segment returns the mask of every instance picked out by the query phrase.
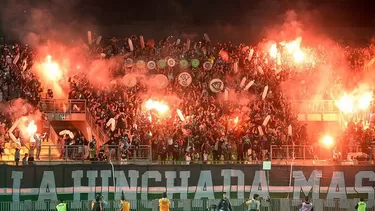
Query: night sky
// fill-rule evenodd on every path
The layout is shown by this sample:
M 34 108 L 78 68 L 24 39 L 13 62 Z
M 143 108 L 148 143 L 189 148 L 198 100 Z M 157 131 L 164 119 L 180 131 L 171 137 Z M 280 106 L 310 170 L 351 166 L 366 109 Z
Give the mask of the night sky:
M 26 27 L 40 35 L 53 28 L 58 28 L 62 31 L 76 32 L 82 30 L 81 34 L 88 29 L 103 34 L 131 33 L 134 29 L 134 33 L 155 34 L 160 33 L 159 28 L 163 30 L 163 37 L 169 31 L 174 31 L 180 34 L 184 31 L 191 33 L 204 31 L 204 27 L 221 26 L 242 27 L 247 29 L 251 27 L 257 27 L 257 30 L 271 26 L 285 24 L 286 12 L 292 10 L 298 15 L 296 19 L 303 24 L 304 28 L 314 28 L 327 29 L 327 34 L 335 32 L 341 36 L 343 32 L 338 32 L 336 28 L 350 28 L 350 36 L 360 39 L 364 34 L 368 37 L 375 34 L 375 14 L 373 10 L 375 1 L 365 0 L 283 0 L 174 0 L 161 0 L 157 1 L 147 0 L 22 0 L 0 0 L 1 27 L 0 36 L 18 36 Z M 37 19 L 31 17 L 32 12 L 40 8 L 42 12 Z M 365 33 L 359 30 L 358 28 L 365 29 Z M 140 27 L 140 23 L 145 24 Z M 236 36 L 239 30 L 237 28 Z

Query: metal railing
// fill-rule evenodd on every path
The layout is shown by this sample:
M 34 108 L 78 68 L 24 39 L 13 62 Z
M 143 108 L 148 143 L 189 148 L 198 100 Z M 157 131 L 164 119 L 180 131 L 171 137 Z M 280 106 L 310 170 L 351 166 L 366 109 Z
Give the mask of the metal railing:
M 58 142 L 58 135 L 52 126 L 51 124 L 49 127 L 49 138 L 52 142 L 55 146 Z
M 304 113 L 308 114 L 309 113 L 338 113 L 339 111 L 338 107 L 336 105 L 334 100 L 298 100 L 293 101 L 290 101 L 292 110 L 297 113 L 301 113 L 300 114 Z
M 54 99 L 41 99 L 40 103 L 40 107 L 44 112 L 49 113 L 85 113 L 86 109 L 86 100 L 74 99 L 62 100 L 61 98 L 60 100 Z
M 103 162 L 111 160 L 115 163 L 121 164 L 126 162 L 129 163 L 134 163 L 151 164 L 151 150 L 149 146 L 144 145 L 140 145 L 137 149 L 133 146 L 130 146 L 128 150 L 128 155 L 125 159 L 121 159 L 121 153 L 120 149 L 118 145 L 104 145 L 100 147 L 100 149 L 95 151 L 95 156 L 91 156 L 92 158 L 90 160 L 90 151 L 88 146 L 84 145 L 69 145 L 65 146 L 57 144 L 58 145 L 43 145 L 39 148 L 33 147 L 28 148 L 24 147 L 22 149 L 22 155 L 26 153 L 31 154 L 29 150 L 33 150 L 34 160 L 30 161 L 27 161 L 27 165 L 36 163 L 41 164 L 64 163 L 92 163 Z M 11 165 L 15 165 L 14 158 L 14 150 L 7 154 L 2 156 L 6 160 L 0 161 L 0 162 L 6 164 Z M 98 152 L 101 150 L 104 152 L 102 154 Z M 39 160 L 37 157 L 39 152 Z M 22 165 L 21 161 L 18 165 Z M 100 158 L 99 153 L 102 156 Z
M 183 200 L 170 200 L 170 211 L 216 211 L 216 207 L 220 200 L 218 199 L 185 199 Z M 60 203 L 56 201 L 22 201 L 18 202 L 0 202 L 0 211 L 56 211 L 56 205 Z M 311 201 L 315 210 L 324 211 L 335 211 L 354 210 L 355 205 L 358 203 L 358 199 L 334 200 L 315 199 Z M 287 211 L 298 210 L 302 202 L 301 200 L 295 199 L 275 199 L 265 200 L 261 199 L 261 211 Z M 131 210 L 154 211 L 159 211 L 159 205 L 158 198 L 154 200 L 129 200 Z M 86 211 L 91 210 L 92 201 L 64 201 L 67 205 L 67 210 L 74 211 Z M 246 211 L 249 209 L 245 204 L 246 200 L 242 199 L 230 199 L 232 210 L 239 211 Z M 113 200 L 104 202 L 103 211 L 118 211 L 121 206 L 119 201 L 111 201 Z M 375 211 L 375 199 L 370 199 L 366 201 L 367 205 L 367 211 Z
M 329 160 L 333 158 L 333 148 L 328 148 L 324 146 L 314 145 L 284 145 L 280 146 L 276 145 L 271 145 L 270 150 L 270 160 L 277 159 L 282 159 L 289 160 L 293 159 L 300 160 Z M 349 146 L 345 149 L 341 155 L 342 160 L 347 158 L 348 153 L 357 153 L 361 152 L 361 146 L 357 145 L 353 146 Z

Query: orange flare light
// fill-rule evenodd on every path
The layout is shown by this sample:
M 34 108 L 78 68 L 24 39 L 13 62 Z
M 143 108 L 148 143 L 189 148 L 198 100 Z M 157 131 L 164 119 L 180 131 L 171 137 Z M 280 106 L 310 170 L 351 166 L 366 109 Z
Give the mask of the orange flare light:
M 149 99 L 146 103 L 145 105 L 147 110 L 155 110 L 160 113 L 164 113 L 168 111 L 169 110 L 169 106 L 163 103 L 164 102 L 155 101 L 151 99 Z
M 354 108 L 354 99 L 346 94 L 345 92 L 344 94 L 337 102 L 336 100 L 336 104 L 340 110 L 341 111 L 344 113 L 352 113 Z
M 26 131 L 29 136 L 33 136 L 37 131 L 37 126 L 33 120 L 32 121 L 31 120 L 27 126 Z
M 239 120 L 239 119 L 238 115 L 234 120 L 234 123 L 237 124 L 238 124 Z
M 334 145 L 334 141 L 333 137 L 332 137 L 328 135 L 324 136 L 321 140 L 321 144 L 322 144 L 326 147 L 332 147 Z
M 289 42 L 280 42 L 280 45 L 284 46 L 288 52 L 289 54 L 293 56 L 294 60 L 296 63 L 300 63 L 304 60 L 305 56 L 305 53 L 302 51 L 300 46 L 301 46 L 302 39 L 303 38 L 299 37 L 293 41 Z
M 275 44 L 276 43 L 272 44 L 269 52 L 270 56 L 271 57 L 275 59 L 277 58 L 277 52 L 278 54 L 277 45 Z
M 362 92 L 350 95 L 345 94 L 338 100 L 336 102 L 337 107 L 339 108 L 341 112 L 346 113 L 351 113 L 355 112 L 359 110 L 365 110 L 369 108 L 373 99 L 373 94 L 370 90 L 366 92 Z
M 46 61 L 42 66 L 44 75 L 50 80 L 54 81 L 58 81 L 62 78 L 62 74 L 60 70 L 59 65 L 55 62 L 52 61 L 52 57 L 49 55 L 48 57 L 47 55 Z
M 370 107 L 371 103 L 373 99 L 373 93 L 371 92 L 366 92 L 362 94 L 361 94 L 358 99 L 358 106 L 357 104 L 358 109 L 363 110 L 365 110 Z

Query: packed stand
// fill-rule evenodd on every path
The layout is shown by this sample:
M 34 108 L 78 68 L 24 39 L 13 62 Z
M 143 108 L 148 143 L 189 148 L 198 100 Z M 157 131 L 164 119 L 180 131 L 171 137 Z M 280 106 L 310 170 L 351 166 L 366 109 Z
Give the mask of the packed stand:
M 279 86 L 281 82 L 288 80 L 288 75 L 282 71 L 277 76 L 270 60 L 266 64 L 267 56 L 254 45 L 253 57 L 249 58 L 250 48 L 242 44 L 237 46 L 229 42 L 213 44 L 204 39 L 192 44 L 193 47 L 186 51 L 186 46 L 171 41 L 169 37 L 155 45 L 153 41 L 149 41 L 146 46 L 142 49 L 137 36 L 131 36 L 135 51 L 131 52 L 126 38 L 121 41 L 112 42 L 108 51 L 102 51 L 100 46 L 91 46 L 93 50 L 98 51 L 107 59 L 113 56 L 121 55 L 134 60 L 155 61 L 169 56 L 176 60 L 187 60 L 198 59 L 202 63 L 197 67 L 185 70 L 177 65 L 173 67 L 157 68 L 149 71 L 145 75 L 164 74 L 169 78 L 169 85 L 165 88 L 158 91 L 158 95 L 153 97 L 157 99 L 161 96 L 177 96 L 179 100 L 171 105 L 171 118 L 158 118 L 155 113 L 142 111 L 142 106 L 147 99 L 143 97 L 151 91 L 147 84 L 139 83 L 131 88 L 119 83 L 103 86 L 100 90 L 92 85 L 84 78 L 77 76 L 71 82 L 70 98 L 88 99 L 88 106 L 96 119 L 96 123 L 105 130 L 110 138 L 109 145 L 113 144 L 122 146 L 124 157 L 135 155 L 140 145 L 151 145 L 153 159 L 168 160 L 198 160 L 202 161 L 235 160 L 242 161 L 251 159 L 258 160 L 268 159 L 271 144 L 277 145 L 306 143 L 306 135 L 302 125 L 299 125 L 286 97 Z M 233 100 L 223 100 L 220 94 L 213 93 L 210 89 L 208 83 L 214 78 L 221 78 L 225 86 L 233 90 L 232 96 Z M 178 74 L 185 71 L 189 72 L 193 78 L 191 86 L 183 87 L 178 82 Z M 124 68 L 112 70 L 114 77 L 122 76 L 136 71 L 133 65 Z M 241 81 L 245 76 L 248 81 L 254 80 L 255 84 L 245 91 L 240 86 Z M 202 67 L 203 61 L 211 61 L 213 65 L 210 71 Z M 224 51 L 228 53 L 229 61 L 224 61 L 219 51 Z M 183 122 L 176 113 L 178 108 L 187 119 Z M 262 95 L 265 86 L 268 86 L 268 93 L 263 101 Z M 115 128 L 110 128 L 109 119 L 115 119 Z M 270 114 L 270 119 L 266 125 L 262 126 L 263 121 Z M 288 134 L 288 125 L 293 127 L 292 135 Z M 236 72 L 233 67 L 234 62 L 239 63 Z M 132 146 L 134 150 L 127 150 Z M 258 69 L 260 65 L 262 72 Z
M 126 64 L 128 58 L 135 62 L 139 60 L 156 62 L 165 58 L 172 58 L 176 61 L 197 59 L 201 63 L 195 67 L 181 68 L 178 64 L 174 66 L 156 67 L 143 73 L 147 77 L 158 74 L 164 74 L 169 80 L 168 86 L 155 92 L 144 80 L 137 80 L 136 86 L 130 87 L 118 82 L 99 87 L 91 83 L 85 75 L 76 75 L 71 77 L 69 99 L 87 99 L 87 105 L 97 124 L 106 132 L 109 140 L 97 149 L 95 137 L 90 143 L 79 135 L 73 139 L 66 136 L 60 137 L 65 145 L 82 145 L 83 147 L 67 152 L 62 149 L 62 156 L 70 159 L 85 158 L 93 160 L 121 159 L 123 161 L 147 156 L 148 150 L 142 150 L 142 146 L 151 146 L 153 160 L 193 161 L 234 161 L 261 160 L 268 159 L 271 145 L 309 144 L 306 127 L 298 122 L 288 99 L 311 99 L 318 95 L 322 98 L 332 100 L 332 93 L 314 93 L 310 82 L 320 75 L 315 72 L 314 65 L 300 67 L 282 66 L 276 72 L 275 63 L 262 48 L 263 43 L 250 47 L 243 44 L 235 45 L 230 42 L 213 44 L 205 37 L 191 44 L 188 50 L 186 44 L 169 37 L 156 43 L 151 39 L 144 44 L 136 35 L 125 39 L 114 38 L 90 45 L 90 58 L 95 59 L 99 57 L 104 60 L 120 56 L 125 62 L 118 68 L 110 69 L 114 80 L 132 73 L 140 74 L 134 64 Z M 30 70 L 35 54 L 26 46 L 22 48 L 15 44 L 14 47 L 6 46 L 2 47 L 1 80 L 2 99 L 8 101 L 15 98 L 27 99 L 32 105 L 37 105 L 43 91 L 37 79 Z M 163 99 L 163 96 L 177 96 L 168 102 L 171 115 L 166 118 L 158 116 L 157 112 L 147 111 L 142 107 L 150 94 L 152 99 Z M 367 51 L 347 49 L 346 58 L 350 60 L 353 69 L 357 70 L 364 65 L 355 58 L 364 58 L 357 55 Z M 229 99 L 224 99 L 224 89 L 215 94 L 210 88 L 210 80 L 219 78 L 230 91 Z M 188 72 L 192 78 L 192 83 L 188 86 L 179 85 L 179 76 L 180 72 Z M 297 81 L 298 91 L 293 95 L 286 95 L 283 84 Z M 2 132 L 11 126 L 11 120 L 2 117 Z M 309 50 L 316 54 L 325 54 L 327 49 L 318 48 Z M 246 77 L 246 85 L 254 81 L 246 90 L 241 82 Z M 204 67 L 206 60 L 213 64 L 210 69 Z M 179 109 L 186 119 L 183 121 L 177 113 Z M 330 56 L 321 56 L 322 61 Z M 134 44 L 130 47 L 129 38 Z M 262 96 L 267 85 L 266 95 Z M 20 55 L 16 62 L 13 61 Z M 292 132 L 287 129 L 292 128 Z

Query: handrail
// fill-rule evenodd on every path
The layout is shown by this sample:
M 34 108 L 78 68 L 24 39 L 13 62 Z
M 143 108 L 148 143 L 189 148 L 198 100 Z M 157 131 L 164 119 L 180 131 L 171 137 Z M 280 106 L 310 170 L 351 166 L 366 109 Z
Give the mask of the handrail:
M 94 121 L 95 118 L 94 117 L 91 113 L 89 109 L 87 107 L 86 112 L 86 120 L 88 123 L 91 129 L 94 133 L 94 134 L 97 138 L 100 146 L 107 142 L 109 139 L 109 138 L 105 133 Z
M 289 160 L 289 159 L 304 160 L 333 160 L 333 148 L 319 145 L 271 145 L 270 150 L 270 158 L 271 160 L 279 158 Z M 346 156 L 350 153 L 359 153 L 362 149 L 360 145 L 350 145 L 340 149 L 340 148 L 336 149 L 340 152 L 342 159 L 346 159 Z
M 54 113 L 64 113 L 64 111 L 59 112 L 59 110 L 63 110 L 65 108 L 60 108 L 61 104 L 66 105 L 66 110 L 65 112 L 69 114 L 74 113 L 82 113 L 86 111 L 86 106 L 87 108 L 86 101 L 87 100 L 77 99 L 41 99 L 39 103 L 39 106 L 44 112 L 48 112 L 47 113 L 52 111 Z M 84 105 L 83 108 L 77 106 L 82 104 Z M 75 104 L 77 107 L 74 107 Z M 50 107 L 47 106 L 51 105 L 50 106 Z
M 49 136 L 52 141 L 55 145 L 57 145 L 58 137 L 58 135 L 50 123 L 49 134 Z
M 290 100 L 291 107 L 299 113 L 337 113 L 339 112 L 339 108 L 337 107 L 336 102 L 335 100 Z

